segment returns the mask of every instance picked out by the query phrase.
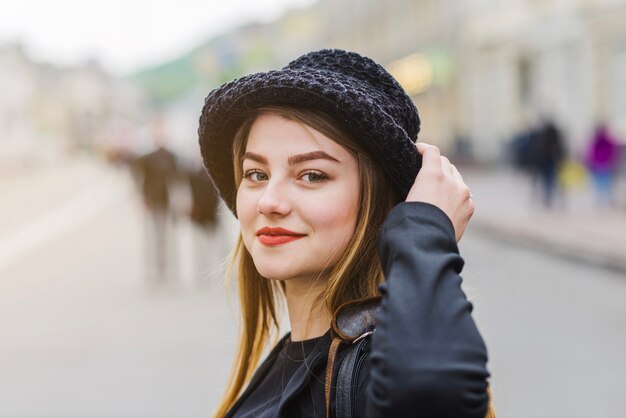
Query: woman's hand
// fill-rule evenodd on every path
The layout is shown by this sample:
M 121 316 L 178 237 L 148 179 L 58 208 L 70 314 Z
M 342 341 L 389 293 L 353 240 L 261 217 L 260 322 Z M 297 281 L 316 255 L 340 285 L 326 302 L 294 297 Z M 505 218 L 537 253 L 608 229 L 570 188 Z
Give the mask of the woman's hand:
M 422 166 L 408 195 L 406 201 L 426 202 L 434 205 L 441 209 L 451 220 L 453 225 L 457 242 L 461 239 L 467 224 L 474 211 L 474 204 L 470 195 L 470 189 L 464 182 L 456 167 L 445 157 L 440 155 L 440 150 L 435 146 L 424 143 L 416 143 L 417 148 L 423 159 Z

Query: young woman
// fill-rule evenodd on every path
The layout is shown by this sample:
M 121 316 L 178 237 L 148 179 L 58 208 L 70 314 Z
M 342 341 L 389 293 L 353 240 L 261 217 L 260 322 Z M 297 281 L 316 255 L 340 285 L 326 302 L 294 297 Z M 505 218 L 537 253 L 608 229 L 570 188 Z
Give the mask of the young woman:
M 243 326 L 233 372 L 215 417 L 485 417 L 489 408 L 485 345 L 471 316 L 472 306 L 462 291 L 460 273 L 464 263 L 456 247 L 474 210 L 471 194 L 456 168 L 431 145 L 416 142 L 420 121 L 415 106 L 397 82 L 379 64 L 357 54 L 338 50 L 323 50 L 304 55 L 280 70 L 249 75 L 212 91 L 207 97 L 200 121 L 199 136 L 204 163 L 224 201 L 239 220 L 242 233 L 235 253 Z M 292 331 L 280 339 L 260 365 L 261 356 L 279 328 L 278 310 L 285 301 Z

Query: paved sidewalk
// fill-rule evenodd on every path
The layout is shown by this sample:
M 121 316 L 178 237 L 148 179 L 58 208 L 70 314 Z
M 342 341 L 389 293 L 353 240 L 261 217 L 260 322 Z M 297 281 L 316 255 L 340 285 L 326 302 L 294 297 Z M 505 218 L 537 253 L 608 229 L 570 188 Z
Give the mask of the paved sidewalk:
M 130 185 L 125 174 L 87 156 L 67 156 L 52 163 L 39 165 L 31 170 L 13 174 L 0 179 L 0 263 L 0 270 L 10 265 L 19 259 L 54 241 L 71 229 L 80 225 L 102 211 L 110 201 L 132 197 Z
M 51 209 L 64 204 L 73 199 L 76 195 L 89 189 L 105 180 L 115 177 L 117 173 L 109 166 L 89 156 L 83 155 L 67 155 L 54 161 L 43 164 L 33 165 L 31 169 L 14 172 L 9 175 L 0 176 L 0 194 L 2 198 L 0 202 L 0 237 L 8 231 L 33 220 L 48 215 Z
M 473 191 L 476 208 L 475 213 L 469 228 L 493 234 L 501 238 L 527 244 L 539 250 L 561 255 L 575 260 L 599 265 L 626 273 L 626 212 L 623 193 L 626 189 L 625 179 L 621 179 L 619 199 L 622 209 L 599 209 L 595 203 L 592 188 L 588 185 L 581 189 L 568 191 L 565 195 L 563 201 L 551 210 L 543 209 L 535 197 L 528 178 L 512 170 L 500 168 L 494 169 L 467 168 L 463 171 L 464 179 Z

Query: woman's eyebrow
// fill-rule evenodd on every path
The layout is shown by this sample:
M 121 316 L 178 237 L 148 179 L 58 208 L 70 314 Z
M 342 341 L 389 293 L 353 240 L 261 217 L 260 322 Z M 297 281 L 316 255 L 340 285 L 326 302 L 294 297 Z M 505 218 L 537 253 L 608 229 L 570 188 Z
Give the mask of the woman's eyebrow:
M 339 163 L 340 161 L 323 151 L 315 151 L 307 153 L 290 156 L 288 159 L 288 164 L 293 165 L 307 161 L 319 159 L 323 159 L 333 161 Z M 254 161 L 258 162 L 262 164 L 268 164 L 267 158 L 261 155 L 251 152 L 247 152 L 242 156 L 241 160 L 250 159 Z
M 250 152 L 247 152 L 242 156 L 241 161 L 242 161 L 246 159 L 250 159 L 254 161 L 258 162 L 262 164 L 266 164 L 269 162 L 268 161 L 264 156 Z
M 325 151 L 314 151 L 312 152 L 290 156 L 288 159 L 289 164 L 292 165 L 311 160 L 322 159 L 333 161 L 339 163 L 340 161 L 324 152 Z

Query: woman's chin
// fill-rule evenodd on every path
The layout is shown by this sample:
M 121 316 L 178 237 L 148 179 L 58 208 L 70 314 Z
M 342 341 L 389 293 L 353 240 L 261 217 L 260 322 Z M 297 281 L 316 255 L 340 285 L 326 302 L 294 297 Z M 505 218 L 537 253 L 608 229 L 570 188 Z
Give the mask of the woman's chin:
M 283 262 L 281 268 L 276 268 L 276 265 L 255 265 L 258 272 L 261 276 L 269 280 L 276 281 L 287 281 L 291 280 L 296 279 L 308 278 L 316 275 L 315 273 L 305 269 L 301 269 L 294 266 L 291 266 L 294 268 L 285 268 L 284 264 Z
M 278 270 L 274 268 L 262 268 L 265 266 L 256 266 L 257 270 L 261 276 L 269 280 L 277 281 L 281 281 L 288 280 L 293 276 L 286 271 L 282 270 Z

